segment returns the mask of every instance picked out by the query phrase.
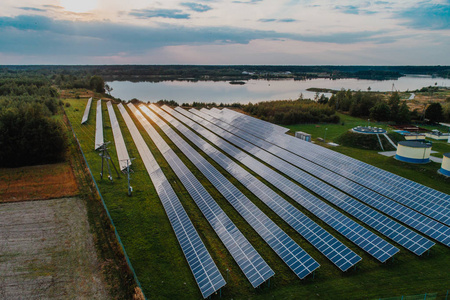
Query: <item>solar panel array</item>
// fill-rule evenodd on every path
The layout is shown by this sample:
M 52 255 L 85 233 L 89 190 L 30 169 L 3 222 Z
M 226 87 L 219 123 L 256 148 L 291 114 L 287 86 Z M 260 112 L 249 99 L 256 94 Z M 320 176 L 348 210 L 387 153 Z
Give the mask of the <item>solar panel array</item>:
M 198 180 L 164 140 L 140 112 L 132 104 L 128 104 L 130 108 L 147 132 L 170 166 L 187 190 L 210 224 L 233 257 L 247 278 L 255 288 L 266 281 L 275 274 L 273 271 L 234 224 Z M 178 143 L 175 144 L 181 149 Z
M 437 191 L 389 172 L 380 169 L 344 155 L 322 147 L 285 135 L 281 135 L 277 134 L 269 135 L 260 130 L 260 124 L 254 118 L 241 114 L 240 120 L 244 120 L 248 124 L 243 129 L 310 160 L 344 176 L 402 204 L 407 206 L 447 225 L 450 225 L 450 195 Z M 224 110 L 220 115 L 225 119 L 231 119 L 224 116 L 232 110 Z M 241 127 L 239 123 L 235 117 L 230 124 Z M 211 110 L 210 112 L 217 115 L 217 110 Z M 238 113 L 234 112 L 229 115 L 234 115 Z
M 438 222 L 399 204 L 377 193 L 309 161 L 303 159 L 286 150 L 258 138 L 219 120 L 213 118 L 200 112 L 193 111 L 224 129 L 228 130 L 235 135 L 251 143 L 244 149 L 252 153 L 258 152 L 257 156 L 270 164 L 284 169 L 285 173 L 329 201 L 346 210 L 353 215 L 360 215 L 358 218 L 413 252 L 420 256 L 435 244 L 402 225 L 390 219 L 343 193 L 344 192 L 410 226 L 446 245 L 450 244 L 450 228 Z M 255 150 L 254 145 L 266 150 L 277 157 L 261 153 L 260 149 Z M 298 169 L 299 168 L 309 173 L 324 181 L 323 182 Z M 330 184 L 343 191 L 337 190 L 325 183 Z M 292 168 L 286 161 L 298 168 Z
M 279 216 L 303 236 L 338 267 L 344 272 L 361 260 L 359 256 L 309 218 L 255 177 L 232 160 L 190 130 L 180 122 L 153 104 L 149 107 L 156 112 L 167 121 L 178 129 L 187 138 L 243 184 L 248 189 L 253 193 L 275 212 Z M 182 144 L 184 142 L 178 135 L 170 133 L 170 128 L 163 122 L 153 114 L 151 117 L 165 132 L 173 141 L 179 140 Z M 189 122 L 189 119 L 176 115 L 179 119 L 185 122 Z M 192 127 L 201 126 L 190 121 Z
M 344 155 L 316 145 L 285 135 L 280 135 L 276 134 L 269 136 L 262 133 L 257 123 L 253 123 L 243 129 L 248 132 L 272 142 L 272 144 L 286 149 L 314 163 L 330 170 L 359 184 L 399 203 L 447 225 L 440 226 L 435 222 L 426 221 L 430 229 L 422 232 L 447 245 L 449 240 L 450 208 L 450 204 L 445 199 L 450 197 L 450 196 L 388 172 L 377 168 L 357 160 Z M 440 195 L 440 198 L 432 197 L 430 193 L 425 196 L 419 196 L 420 194 L 425 195 L 425 192 L 421 193 L 419 188 L 413 191 L 407 188 L 401 188 L 397 187 L 397 183 L 392 184 L 394 178 L 407 182 L 409 186 L 423 187 L 424 191 L 433 191 L 433 195 Z M 419 215 L 412 214 L 410 210 L 405 211 L 410 222 L 409 225 L 417 218 L 424 219 Z M 204 111 L 221 118 L 224 113 L 218 115 L 217 111 L 210 111 L 204 110 Z M 376 172 L 379 174 L 378 178 L 372 177 L 368 174 Z M 255 119 L 245 115 L 241 115 L 243 119 Z M 413 228 L 422 227 L 419 223 Z M 383 182 L 381 173 L 385 175 Z
M 296 243 L 278 226 L 238 189 L 221 173 L 189 145 L 186 142 L 184 147 L 180 149 L 195 165 L 202 173 L 225 198 L 247 222 L 281 258 L 301 280 L 320 266 L 315 260 Z M 189 152 L 184 150 L 189 148 Z
M 103 127 L 102 110 L 101 105 L 102 101 L 100 100 L 97 101 L 96 119 L 96 123 L 95 140 L 95 145 L 94 149 L 96 150 L 101 147 L 104 143 L 103 132 Z
M 158 195 L 161 201 L 180 245 L 201 292 L 204 298 L 208 297 L 225 285 L 226 283 L 194 227 L 176 194 L 149 149 L 136 126 L 121 103 L 118 107 L 133 139 L 136 145 Z
M 237 148 L 231 145 L 219 137 L 226 133 L 218 127 L 211 123 L 180 108 L 175 109 L 205 126 L 216 134 L 212 136 L 209 134 L 205 137 L 224 151 L 259 175 L 321 219 L 350 240 L 383 263 L 400 250 L 385 241 L 351 219 L 347 217 L 326 203 L 309 193 L 293 182 Z M 198 132 L 203 135 L 205 132 Z M 246 145 L 237 145 L 240 147 Z
M 83 123 L 87 122 L 89 115 L 90 110 L 92 102 L 92 97 L 90 98 L 89 99 L 86 105 L 86 106 L 82 119 L 81 124 L 85 124 Z
M 114 138 L 116 150 L 120 168 L 121 170 L 125 170 L 127 167 L 127 160 L 129 166 L 131 163 L 124 139 L 112 104 L 110 100 L 107 103 L 107 107 Z

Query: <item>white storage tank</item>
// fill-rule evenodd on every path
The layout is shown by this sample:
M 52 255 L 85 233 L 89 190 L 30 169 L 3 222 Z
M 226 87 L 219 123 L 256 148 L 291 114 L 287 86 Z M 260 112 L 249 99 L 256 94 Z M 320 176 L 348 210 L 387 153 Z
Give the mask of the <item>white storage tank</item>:
M 395 157 L 398 160 L 411 163 L 415 163 L 419 164 L 423 163 L 427 163 L 430 161 L 431 145 L 430 143 L 422 141 L 400 141 L 398 144 L 397 151 Z
M 441 167 L 439 170 L 440 173 L 446 176 L 450 176 L 450 151 L 449 153 L 445 153 L 443 156 L 443 159 Z

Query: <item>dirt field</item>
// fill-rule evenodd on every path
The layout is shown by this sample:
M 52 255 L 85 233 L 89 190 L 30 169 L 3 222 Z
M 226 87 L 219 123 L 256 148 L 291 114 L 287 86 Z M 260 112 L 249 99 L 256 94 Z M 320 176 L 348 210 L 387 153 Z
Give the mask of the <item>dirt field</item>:
M 42 165 L 27 167 L 7 169 L 0 169 L 0 203 L 5 202 L 29 200 L 48 199 L 66 197 L 76 196 L 78 192 L 77 184 L 70 164 L 66 162 L 57 164 Z
M 89 225 L 84 201 L 76 197 L 59 199 L 26 202 L 0 203 L 0 299 L 109 299 L 108 292 L 101 273 L 92 236 L 89 231 Z

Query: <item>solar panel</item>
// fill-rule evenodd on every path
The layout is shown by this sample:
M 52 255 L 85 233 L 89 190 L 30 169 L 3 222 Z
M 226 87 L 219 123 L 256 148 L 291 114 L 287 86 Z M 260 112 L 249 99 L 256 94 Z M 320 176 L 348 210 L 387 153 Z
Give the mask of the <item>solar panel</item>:
M 172 149 L 161 152 L 162 154 L 204 215 L 252 285 L 256 288 L 275 274 L 273 270 L 268 265 L 234 224 L 192 173 L 175 153 Z M 170 148 L 164 140 L 139 111 L 131 104 L 128 105 L 156 145 L 161 150 Z M 174 139 L 175 144 L 181 149 L 185 151 L 192 151 L 189 149 L 185 149 L 178 141 Z M 175 133 L 167 130 L 167 128 L 162 128 L 169 137 Z M 147 109 L 141 105 L 144 109 Z
M 256 122 L 261 127 L 265 127 L 272 128 L 276 131 L 280 133 L 285 133 L 290 130 L 289 129 L 272 123 L 258 119 L 255 118 Z M 226 113 L 229 117 L 230 118 L 241 118 L 242 114 L 235 111 L 227 108 L 222 108 L 224 109 L 220 110 L 216 108 L 212 108 L 211 111 L 221 113 L 221 112 Z
M 230 155 L 279 189 L 298 203 L 321 219 L 350 240 L 383 263 L 400 250 L 393 246 L 357 223 L 344 215 L 316 197 L 309 193 L 293 182 L 230 144 L 221 138 L 222 134 L 221 129 L 213 124 L 190 113 L 178 107 L 176 110 L 206 126 L 216 134 L 214 136 L 203 131 L 199 131 L 195 130 Z M 244 143 L 234 144 L 240 148 L 245 147 L 245 140 Z
M 364 205 L 340 191 L 329 187 L 330 184 L 350 195 L 408 225 L 433 238 L 447 245 L 450 243 L 450 228 L 378 194 L 360 185 L 309 161 L 303 159 L 275 145 L 269 143 L 221 121 L 193 110 L 197 114 L 250 143 L 245 150 L 251 153 L 257 152 L 257 157 L 274 166 L 276 165 L 283 169 L 285 173 L 313 191 L 336 205 L 346 210 L 353 215 L 361 215 L 358 218 L 405 247 L 418 255 L 424 254 L 434 243 Z M 279 157 L 270 156 L 254 147 L 259 147 Z M 301 169 L 325 181 L 323 182 L 299 170 Z M 288 162 L 299 168 L 291 168 Z
M 120 111 L 139 152 L 157 193 L 161 201 L 180 245 L 191 270 L 202 294 L 205 299 L 225 285 L 226 283 L 194 227 L 176 194 L 149 149 L 136 126 L 121 103 L 118 107 Z
M 104 143 L 103 132 L 103 127 L 102 110 L 101 105 L 102 101 L 100 100 L 97 101 L 96 120 L 96 124 L 95 141 L 95 145 L 94 149 L 96 150 L 101 147 Z
M 241 114 L 241 119 L 245 119 L 247 126 L 242 129 L 257 136 L 289 150 L 296 154 L 361 184 L 381 194 L 447 225 L 450 225 L 450 195 L 437 191 L 383 170 L 336 152 L 286 135 L 268 135 L 261 131 L 260 126 L 254 121 L 250 121 L 257 119 Z M 210 114 L 223 119 L 223 113 L 219 114 L 215 111 L 202 110 Z M 231 124 L 238 125 L 241 123 L 236 123 L 236 119 L 232 119 Z
M 87 122 L 91 106 L 92 101 L 92 97 L 88 100 L 82 119 L 81 124 L 85 124 L 83 123 Z
M 247 188 L 275 212 L 279 216 L 311 243 L 338 267 L 344 272 L 361 260 L 359 256 L 326 231 L 259 180 L 232 160 L 190 130 L 180 122 L 153 104 L 150 107 L 162 117 L 178 129 L 187 138 L 243 184 Z M 183 141 L 178 135 L 168 135 L 173 141 L 179 139 L 183 144 Z M 153 114 L 150 118 L 156 122 L 160 119 Z M 182 118 L 184 116 L 177 116 L 181 121 L 190 122 Z M 193 127 L 200 125 L 193 123 Z M 160 127 L 169 127 L 164 124 Z
M 110 119 L 112 129 L 115 143 L 115 146 L 119 163 L 120 169 L 124 171 L 127 167 L 127 160 L 129 166 L 131 163 L 124 139 L 112 104 L 110 100 L 107 103 L 107 107 Z
M 225 198 L 280 257 L 291 269 L 301 280 L 320 266 L 313 258 L 296 243 L 280 228 L 252 202 L 223 175 L 195 150 L 189 151 L 183 151 L 182 147 L 183 153 L 191 160 L 202 173 Z

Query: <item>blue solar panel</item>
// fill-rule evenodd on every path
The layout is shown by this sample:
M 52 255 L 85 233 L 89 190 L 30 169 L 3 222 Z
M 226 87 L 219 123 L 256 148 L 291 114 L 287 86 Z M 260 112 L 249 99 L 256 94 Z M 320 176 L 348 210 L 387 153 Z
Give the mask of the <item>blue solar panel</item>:
M 310 242 L 320 251 L 343 271 L 345 271 L 362 259 L 338 240 L 302 213 L 292 205 L 251 174 L 225 155 L 216 149 L 181 123 L 154 105 L 149 106 L 173 125 L 191 141 L 237 179 L 275 212 L 285 221 L 296 230 Z M 176 115 L 179 119 L 185 122 L 191 122 L 190 126 L 194 127 L 199 125 L 182 116 Z M 171 111 L 174 115 L 176 112 Z
M 418 255 L 422 254 L 435 244 L 431 241 L 420 236 L 411 230 L 373 210 L 336 189 L 324 189 L 322 185 L 329 186 L 310 175 L 290 166 L 286 161 L 349 194 L 431 237 L 445 244 L 450 243 L 450 228 L 378 194 L 360 185 L 309 161 L 303 159 L 275 145 L 269 143 L 221 121 L 205 115 L 199 112 L 199 114 L 223 128 L 228 130 L 237 136 L 251 143 L 244 149 L 251 153 L 258 152 L 260 158 L 270 164 L 275 164 L 283 168 L 285 173 L 326 199 L 349 212 L 374 228 Z M 260 147 L 281 158 L 285 161 L 254 149 L 254 145 Z
M 391 173 L 380 169 L 344 155 L 316 145 L 302 141 L 286 135 L 275 134 L 269 135 L 261 130 L 261 125 L 255 121 L 257 119 L 241 114 L 240 118 L 226 118 L 233 124 L 237 126 L 244 120 L 246 125 L 243 129 L 286 149 L 325 167 L 339 174 L 357 182 L 379 193 L 445 224 L 450 226 L 450 195 L 437 191 Z M 209 111 L 201 110 L 217 117 L 225 118 L 223 113 L 219 114 L 214 110 Z
M 218 136 L 229 138 L 229 133 L 222 130 L 213 124 L 190 113 L 177 107 L 178 111 L 207 126 L 210 130 L 214 131 L 218 135 L 213 135 L 198 131 L 202 135 L 215 144 L 224 151 L 261 176 L 287 195 L 321 219 L 374 257 L 383 262 L 384 262 L 400 250 L 393 246 L 322 201 L 306 191 L 290 180 L 233 146 Z M 242 140 L 235 144 L 241 148 L 245 148 L 248 143 Z
M 280 228 L 238 189 L 233 185 L 216 169 L 204 158 L 189 145 L 185 144 L 183 148 L 180 149 L 196 166 L 214 186 L 240 214 L 284 261 L 298 277 L 302 279 L 320 266 L 316 261 L 297 244 Z M 182 151 L 185 149 L 191 149 L 188 151 Z
M 195 279 L 204 298 L 207 298 L 226 284 L 224 279 L 199 236 L 177 196 L 139 132 L 139 131 L 121 103 L 118 107 L 133 139 L 149 174 L 156 191 L 162 203 L 176 236 Z
M 196 203 L 221 240 L 229 251 L 241 269 L 254 287 L 257 287 L 275 274 L 273 270 L 268 265 L 234 224 L 192 173 L 175 153 L 172 149 L 161 152 L 164 157 Z M 134 106 L 130 104 L 130 108 L 159 149 L 162 150 L 170 147 L 145 118 Z M 181 148 L 179 141 L 175 140 L 172 135 L 175 134 L 170 128 L 163 127 L 160 120 L 153 119 L 176 144 L 182 151 L 189 151 L 189 149 Z M 141 106 L 144 112 L 149 112 L 148 108 Z

